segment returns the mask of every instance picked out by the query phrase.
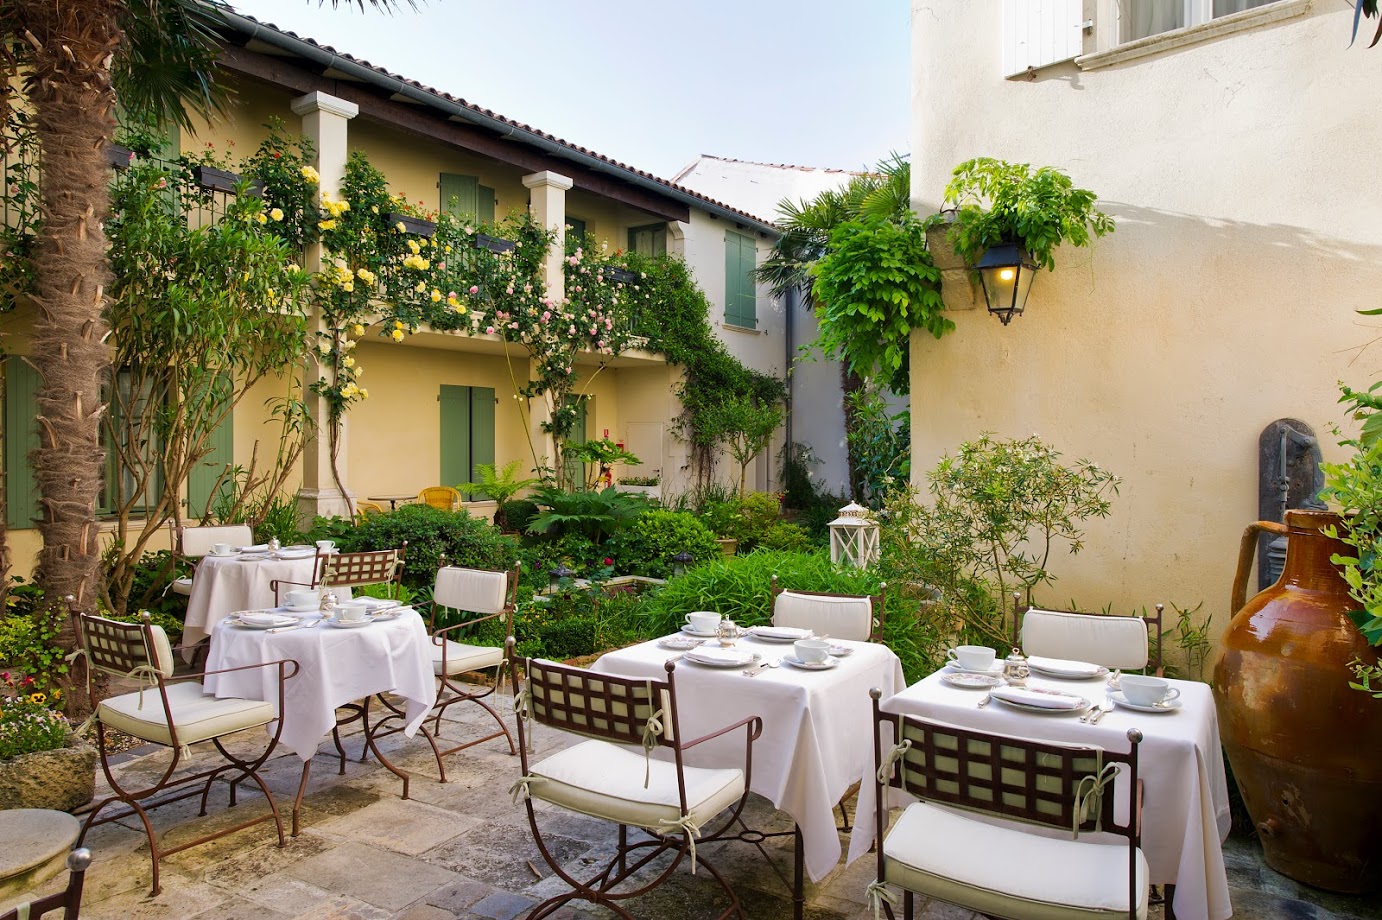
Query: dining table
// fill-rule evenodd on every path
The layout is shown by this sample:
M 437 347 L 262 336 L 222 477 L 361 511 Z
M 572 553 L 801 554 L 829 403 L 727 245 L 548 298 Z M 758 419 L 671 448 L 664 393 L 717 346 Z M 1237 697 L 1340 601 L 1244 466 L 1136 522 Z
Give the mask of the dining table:
M 1225 920 L 1232 915 L 1222 844 L 1230 828 L 1228 787 L 1213 696 L 1208 684 L 1185 680 L 1167 680 L 1181 694 L 1174 704 L 1150 713 L 1115 705 L 1095 721 L 1081 721 L 1079 710 L 1035 712 L 1010 706 L 996 698 L 986 700 L 984 690 L 951 687 L 943 678 L 956 672 L 949 666 L 890 696 L 885 688 L 881 707 L 885 712 L 912 715 L 963 728 L 1037 741 L 1098 746 L 1111 751 L 1128 751 L 1128 729 L 1140 729 L 1139 776 L 1143 782 L 1144 802 L 1141 848 L 1148 863 L 1151 883 L 1171 886 L 1173 912 L 1179 920 Z M 874 767 L 872 749 L 862 779 L 847 863 L 867 853 L 876 840 Z M 1103 703 L 1110 692 L 1106 670 L 1089 679 L 1072 680 L 1034 674 L 1026 679 L 1028 688 L 1078 694 L 1095 705 Z M 892 788 L 889 806 L 906 805 L 912 798 Z M 1059 833 L 1058 829 L 1025 828 L 1035 833 Z M 1127 801 L 1120 789 L 1117 800 Z
M 396 510 L 397 504 L 400 502 L 408 503 L 417 501 L 418 497 L 418 493 L 395 493 L 397 494 L 378 495 L 368 496 L 367 500 L 373 502 L 388 502 L 391 511 Z
M 436 700 L 436 686 L 430 648 L 431 638 L 422 617 L 410 607 L 380 605 L 360 625 L 334 623 L 318 613 L 295 615 L 283 608 L 268 612 L 282 614 L 284 625 L 273 628 L 252 628 L 236 617 L 223 618 L 213 630 L 203 687 L 214 696 L 277 702 L 277 671 L 263 668 L 216 674 L 212 671 L 288 659 L 298 662 L 299 670 L 284 686 L 283 711 L 275 714 L 284 722 L 279 740 L 303 761 L 303 774 L 293 813 L 293 835 L 298 835 L 300 808 L 312 761 L 320 745 L 338 725 L 338 709 L 349 707 L 365 722 L 364 742 L 384 766 L 404 781 L 404 798 L 408 793 L 408 775 L 390 762 L 375 746 L 369 720 L 369 699 L 386 692 L 401 698 L 403 731 L 409 737 L 415 734 Z M 396 716 L 386 711 L 384 721 Z
M 208 553 L 196 565 L 183 633 L 183 644 L 190 647 L 211 635 L 220 620 L 239 610 L 273 608 L 279 601 L 272 586 L 275 580 L 296 583 L 288 587 L 306 587 L 315 583 L 318 563 L 318 550 L 314 547 L 285 547 L 272 552 L 267 549 L 243 551 L 235 549 L 225 554 Z M 348 588 L 339 593 L 349 598 Z
M 803 670 L 784 661 L 794 656 L 792 643 L 770 642 L 747 634 L 736 640 L 733 647 L 758 656 L 768 666 L 747 676 L 744 668 L 714 668 L 682 659 L 675 666 L 679 737 L 699 737 L 745 717 L 760 716 L 764 732 L 754 745 L 750 791 L 762 796 L 795 821 L 794 916 L 801 917 L 804 903 L 802 869 L 816 882 L 837 866 L 843 852 L 833 810 L 872 761 L 870 688 L 879 687 L 889 695 L 906 685 L 899 658 L 883 644 L 830 639 L 845 654 L 829 659 L 837 664 L 825 670 Z M 639 678 L 665 678 L 665 662 L 681 654 L 652 640 L 604 654 L 591 667 L 593 671 Z M 726 735 L 687 753 L 686 762 L 693 766 L 720 767 L 743 766 L 743 739 Z

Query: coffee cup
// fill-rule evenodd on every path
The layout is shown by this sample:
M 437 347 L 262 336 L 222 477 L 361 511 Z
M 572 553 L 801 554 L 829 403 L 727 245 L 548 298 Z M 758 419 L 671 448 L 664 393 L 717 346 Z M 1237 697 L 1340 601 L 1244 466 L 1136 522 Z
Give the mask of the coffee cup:
M 1179 689 L 1171 687 L 1167 680 L 1153 676 L 1123 674 L 1118 683 L 1127 701 L 1135 705 L 1146 706 L 1154 706 L 1174 700 L 1180 696 Z
M 946 656 L 948 660 L 958 664 L 961 668 L 972 671 L 984 671 L 992 668 L 995 658 L 995 652 L 991 647 L 966 645 L 952 648 L 948 650 Z
M 358 622 L 364 620 L 368 613 L 368 605 L 359 600 L 343 601 L 336 608 L 336 613 L 342 622 Z
M 796 641 L 793 646 L 798 660 L 805 663 L 822 663 L 828 658 L 829 644 L 826 640 L 811 638 Z
M 703 611 L 697 611 L 686 615 L 685 620 L 696 633 L 710 634 L 715 632 L 721 619 L 719 613 Z
M 214 543 L 211 548 L 213 555 L 222 556 L 231 555 L 233 551 L 232 546 L 227 543 Z
M 316 609 L 320 604 L 320 592 L 313 590 L 293 590 L 288 592 L 285 599 L 288 607 L 303 609 Z
M 315 545 L 320 552 L 327 553 L 334 552 L 336 549 L 336 543 L 332 540 L 318 540 Z

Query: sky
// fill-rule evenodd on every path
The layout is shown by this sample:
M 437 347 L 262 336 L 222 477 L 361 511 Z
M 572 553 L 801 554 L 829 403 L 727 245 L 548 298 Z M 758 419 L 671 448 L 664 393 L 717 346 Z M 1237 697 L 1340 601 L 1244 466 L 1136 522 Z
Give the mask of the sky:
M 403 3 L 391 14 L 315 0 L 228 0 L 239 12 L 295 33 L 657 175 L 669 178 L 700 154 L 775 163 L 854 169 L 870 166 L 893 151 L 906 152 L 909 141 L 909 0 L 604 0 L 595 3 L 562 0 L 419 0 L 416 12 Z

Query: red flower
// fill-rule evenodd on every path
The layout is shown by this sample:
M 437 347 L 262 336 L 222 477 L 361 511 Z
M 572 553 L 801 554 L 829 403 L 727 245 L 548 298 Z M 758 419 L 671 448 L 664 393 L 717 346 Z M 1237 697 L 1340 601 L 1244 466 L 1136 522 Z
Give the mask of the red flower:
M 611 557 L 605 557 L 602 563 L 606 566 L 610 566 L 614 563 Z
M 31 677 L 26 677 L 22 683 L 22 686 L 30 686 L 34 684 L 34 679 Z

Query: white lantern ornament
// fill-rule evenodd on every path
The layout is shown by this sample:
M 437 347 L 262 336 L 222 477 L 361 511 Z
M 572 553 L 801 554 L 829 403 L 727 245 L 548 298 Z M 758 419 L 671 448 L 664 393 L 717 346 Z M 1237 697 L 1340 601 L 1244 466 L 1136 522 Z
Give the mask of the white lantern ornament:
M 833 564 L 847 563 L 863 569 L 876 562 L 879 556 L 879 528 L 869 509 L 852 502 L 839 511 L 839 517 L 829 524 L 831 557 Z

